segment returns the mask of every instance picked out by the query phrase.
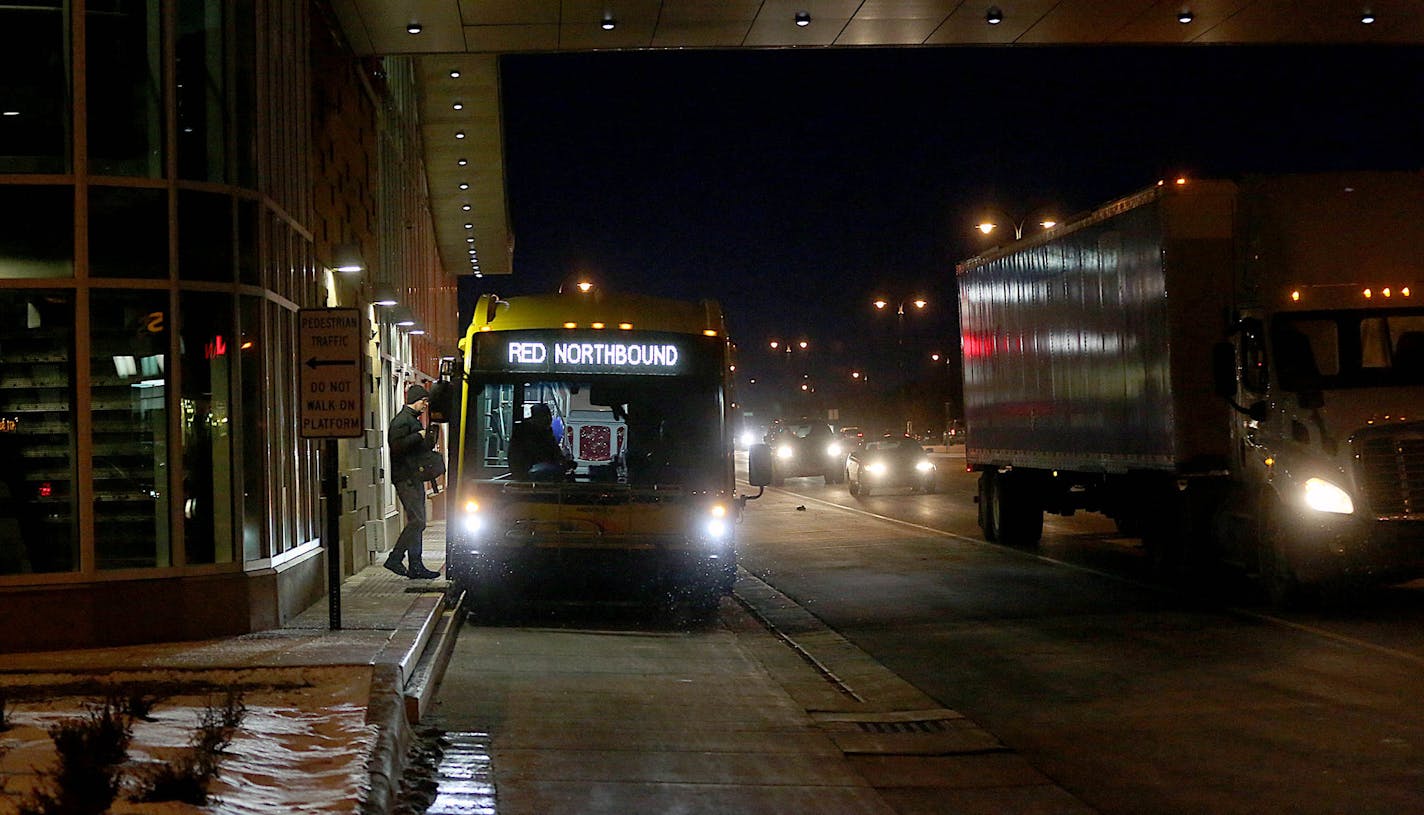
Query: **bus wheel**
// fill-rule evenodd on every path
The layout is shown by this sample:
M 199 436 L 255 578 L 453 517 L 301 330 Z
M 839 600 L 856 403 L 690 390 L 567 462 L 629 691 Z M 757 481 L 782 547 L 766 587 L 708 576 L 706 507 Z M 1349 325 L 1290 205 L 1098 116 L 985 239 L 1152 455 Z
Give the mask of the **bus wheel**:
M 1010 546 L 1035 546 L 1042 536 L 1043 512 L 1039 495 L 1030 480 L 1017 473 L 996 473 L 993 478 L 994 484 L 990 509 L 993 526 L 997 531 L 999 541 Z

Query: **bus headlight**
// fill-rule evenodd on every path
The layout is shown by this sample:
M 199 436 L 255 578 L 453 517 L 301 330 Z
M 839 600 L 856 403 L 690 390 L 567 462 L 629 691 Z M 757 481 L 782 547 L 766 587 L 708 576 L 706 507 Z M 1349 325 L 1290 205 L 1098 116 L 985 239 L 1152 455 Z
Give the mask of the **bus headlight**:
M 1316 511 L 1339 514 L 1353 514 L 1353 503 L 1348 493 L 1334 484 L 1320 478 L 1311 477 L 1304 482 L 1304 498 L 1307 506 Z
M 481 532 L 483 525 L 483 519 L 478 502 L 474 500 L 467 500 L 464 505 L 461 521 L 464 531 L 471 536 L 476 536 Z
M 785 460 L 790 459 L 794 457 L 794 448 L 790 445 L 782 445 L 777 448 L 776 453 L 777 458 Z
M 727 537 L 730 530 L 729 520 L 727 516 L 727 510 L 724 505 L 716 504 L 709 508 L 704 524 L 703 531 L 710 540 L 720 541 Z

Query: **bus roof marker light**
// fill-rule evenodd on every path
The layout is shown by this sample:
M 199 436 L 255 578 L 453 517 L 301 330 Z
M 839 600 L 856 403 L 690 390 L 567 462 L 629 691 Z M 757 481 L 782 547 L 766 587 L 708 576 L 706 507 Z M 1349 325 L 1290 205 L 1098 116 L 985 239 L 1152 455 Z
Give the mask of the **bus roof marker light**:
M 562 326 L 566 329 L 572 329 L 577 328 L 577 323 L 573 322 L 565 322 Z
M 1300 290 L 1293 290 L 1290 294 L 1290 299 L 1294 302 L 1299 302 L 1301 299 L 1301 294 Z
M 1392 295 L 1392 291 L 1389 287 L 1385 287 L 1381 292 L 1382 296 L 1385 298 L 1390 298 Z
M 1363 291 L 1363 295 L 1365 299 L 1371 299 L 1373 296 L 1373 291 L 1369 288 L 1365 288 Z
M 633 328 L 633 324 L 629 322 L 620 322 L 617 327 L 621 330 L 630 330 Z
M 706 336 L 713 337 L 718 336 L 718 332 L 713 329 L 704 329 L 702 333 Z
M 593 322 L 590 327 L 597 330 L 601 330 L 605 328 L 605 323 L 601 322 Z
M 1402 297 L 1410 297 L 1411 293 L 1410 288 L 1406 286 L 1407 287 L 1402 287 L 1400 292 Z

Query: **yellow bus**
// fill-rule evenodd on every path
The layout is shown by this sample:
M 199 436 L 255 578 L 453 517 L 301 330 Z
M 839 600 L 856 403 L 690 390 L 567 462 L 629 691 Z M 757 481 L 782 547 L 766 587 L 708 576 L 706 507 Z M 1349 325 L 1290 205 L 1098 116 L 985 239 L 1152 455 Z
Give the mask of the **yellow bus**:
M 483 295 L 460 345 L 461 357 L 441 374 L 449 394 L 451 501 L 447 522 L 447 571 L 453 597 L 463 593 L 472 612 L 501 612 L 560 597 L 601 598 L 655 604 L 688 604 L 700 614 L 708 614 L 732 587 L 736 571 L 735 529 L 746 498 L 735 494 L 733 355 L 719 304 L 593 292 L 508 298 Z M 531 469 L 520 453 L 533 437 L 541 451 L 556 450 L 558 465 Z

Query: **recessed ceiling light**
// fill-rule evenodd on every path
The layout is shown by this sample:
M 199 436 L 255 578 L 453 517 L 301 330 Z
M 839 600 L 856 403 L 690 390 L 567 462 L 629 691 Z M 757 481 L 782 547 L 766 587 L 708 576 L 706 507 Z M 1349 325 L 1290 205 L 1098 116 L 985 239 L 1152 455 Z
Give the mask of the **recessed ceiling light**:
M 473 223 L 468 222 L 464 224 L 464 228 L 469 229 L 473 229 Z
M 462 102 L 456 102 L 451 105 L 454 110 L 462 110 L 464 106 Z
M 448 75 L 452 78 L 460 78 L 461 74 L 460 70 L 456 69 L 451 69 Z
M 806 11 L 798 11 L 795 15 L 795 24 L 800 27 L 805 27 L 809 25 L 811 21 L 811 15 Z
M 467 236 L 466 241 L 468 243 L 473 243 L 475 239 L 471 236 Z
M 468 190 L 469 188 L 469 184 L 467 183 L 460 183 L 459 185 L 459 189 L 463 191 L 464 190 Z
M 20 111 L 14 110 L 7 110 L 0 114 L 7 117 L 12 117 L 20 115 Z
M 461 208 L 463 212 L 464 211 L 470 211 L 471 209 L 471 205 L 467 204 L 463 204 Z
M 1373 24 L 1376 20 L 1375 15 L 1371 12 L 1368 11 L 1363 13 L 1360 20 L 1362 24 Z
M 412 35 L 416 35 L 421 33 L 423 29 L 422 23 L 413 21 L 407 24 L 407 32 Z
M 605 16 L 601 24 L 601 28 L 606 31 L 610 31 L 615 29 L 617 24 L 615 19 L 610 16 Z
M 456 139 L 463 139 L 467 136 L 464 131 L 457 131 L 455 135 Z
M 1194 17 L 1194 13 L 1190 10 L 1181 10 L 1177 17 L 1178 22 L 1182 24 L 1187 24 L 1193 21 Z
M 991 25 L 999 25 L 1004 19 L 1002 10 L 996 6 L 992 6 L 987 11 L 985 17 L 986 22 Z
M 461 158 L 457 160 L 457 166 L 466 166 L 468 163 L 467 159 Z

